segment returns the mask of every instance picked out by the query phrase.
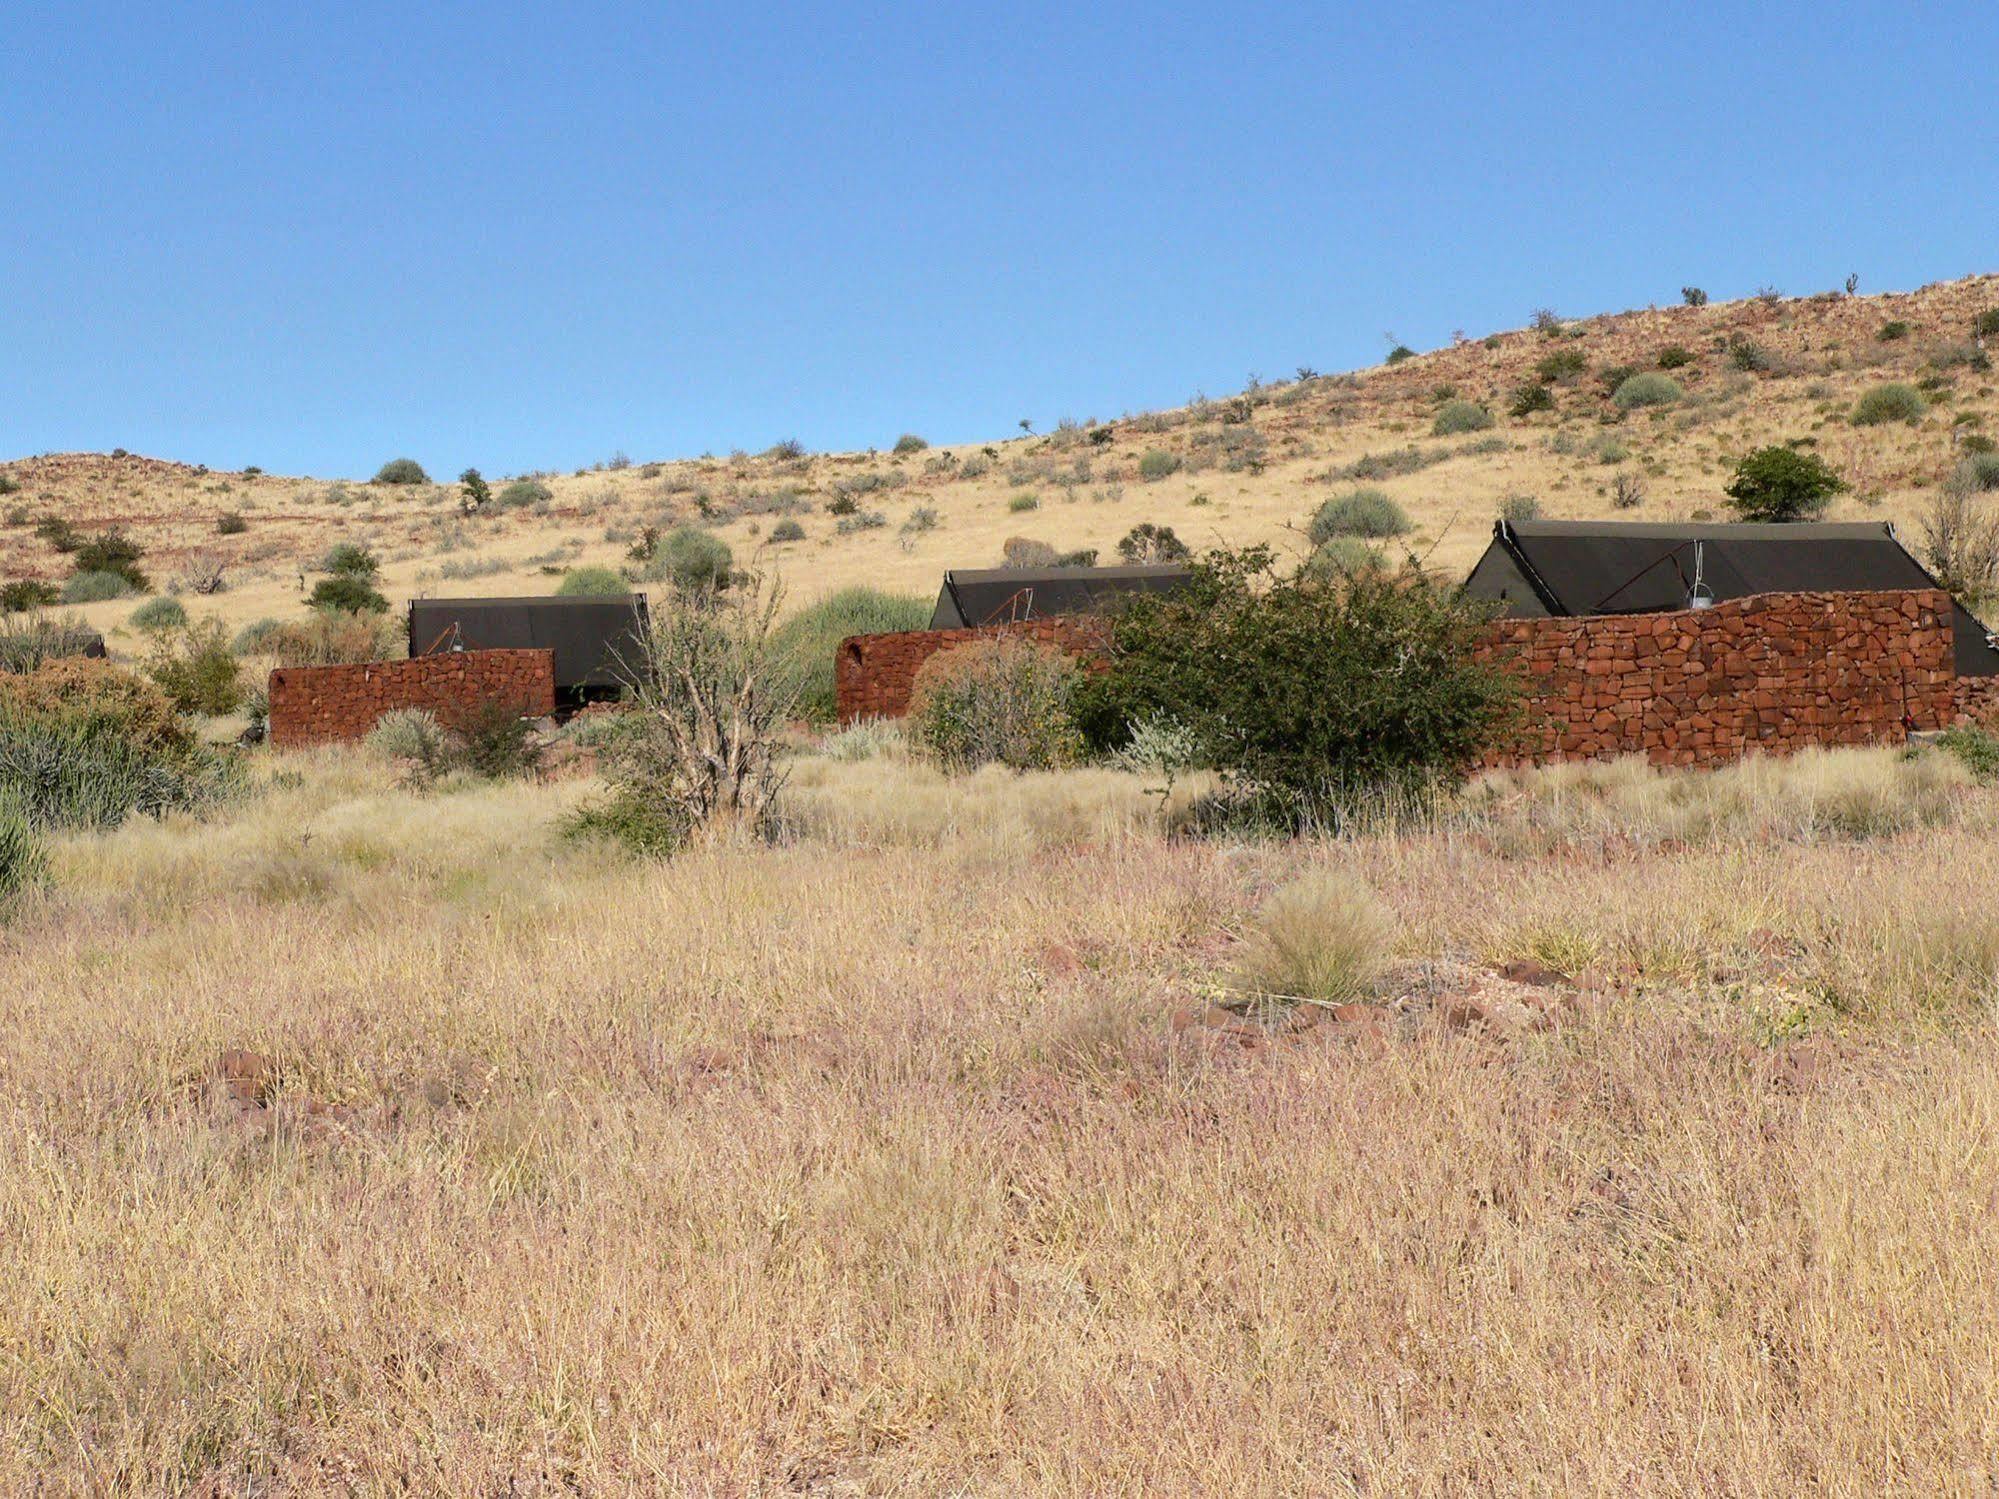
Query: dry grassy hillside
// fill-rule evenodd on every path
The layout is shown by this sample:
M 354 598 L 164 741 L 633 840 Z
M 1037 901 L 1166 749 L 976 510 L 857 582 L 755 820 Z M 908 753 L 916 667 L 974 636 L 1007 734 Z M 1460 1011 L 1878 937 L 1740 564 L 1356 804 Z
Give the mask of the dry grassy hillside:
M 1724 515 L 1721 487 L 1736 458 L 1765 442 L 1807 439 L 1852 485 L 1831 516 L 1892 518 L 1911 532 L 1929 494 L 1960 455 L 1958 443 L 1999 416 L 1974 325 L 1999 302 L 1999 277 L 1981 276 L 1901 294 L 1775 299 L 1650 309 L 1500 333 L 1358 372 L 1263 385 L 1236 396 L 992 443 L 894 453 L 733 455 L 537 476 L 547 498 L 469 518 L 460 514 L 455 484 L 396 486 L 220 472 L 130 455 L 57 454 L 0 465 L 17 488 L 4 501 L 0 572 L 59 580 L 67 562 L 32 533 L 37 517 L 58 514 L 84 530 L 122 525 L 144 541 L 161 584 L 201 559 L 223 563 L 230 588 L 213 602 L 233 622 L 294 611 L 315 560 L 338 539 L 364 540 L 383 556 L 390 595 L 536 591 L 576 563 L 619 563 L 642 526 L 710 523 L 742 558 L 762 548 L 789 581 L 794 604 L 856 581 L 927 594 L 945 566 L 994 565 L 1012 535 L 1114 557 L 1115 542 L 1141 520 L 1172 526 L 1187 542 L 1297 541 L 1295 529 L 1323 498 L 1362 481 L 1389 491 L 1417 522 L 1411 542 L 1447 569 L 1468 566 L 1507 497 L 1531 496 L 1544 516 L 1610 515 L 1622 480 L 1627 519 Z M 1678 346 L 1690 359 L 1670 372 L 1685 393 L 1671 404 L 1623 412 L 1610 400 L 1604 370 L 1657 368 L 1662 350 Z M 1862 392 L 1888 380 L 1920 386 L 1930 404 L 1917 421 L 1857 427 L 1848 418 Z M 1496 419 L 1489 430 L 1435 437 L 1437 410 L 1450 397 L 1484 404 Z M 1577 369 L 1549 381 L 1554 409 L 1517 418 L 1509 414 L 1516 393 L 1562 362 Z M 117 632 L 134 601 L 91 605 L 93 622 Z M 786 516 L 803 527 L 805 539 L 772 545 L 769 533 Z M 241 515 L 240 532 L 218 533 L 224 514 Z M 856 514 L 828 513 L 844 496 Z

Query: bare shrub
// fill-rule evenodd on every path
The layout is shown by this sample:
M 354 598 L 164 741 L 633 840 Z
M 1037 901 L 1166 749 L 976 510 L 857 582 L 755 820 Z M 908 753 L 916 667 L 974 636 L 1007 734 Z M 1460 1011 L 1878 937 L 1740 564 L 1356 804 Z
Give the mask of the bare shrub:
M 1960 467 L 1937 489 L 1920 521 L 1920 549 L 1924 561 L 1943 588 L 1978 603 L 1999 595 L 1999 509 L 1990 502 L 1969 471 Z
M 803 680 L 795 658 L 773 639 L 782 588 L 751 573 L 728 591 L 677 591 L 653 611 L 651 628 L 633 670 L 630 722 L 607 755 L 606 773 L 614 791 L 609 801 L 584 811 L 574 825 L 579 832 L 608 834 L 641 852 L 665 855 L 702 832 L 767 837 L 775 832 L 786 773 L 777 760 L 782 730 L 797 708 Z

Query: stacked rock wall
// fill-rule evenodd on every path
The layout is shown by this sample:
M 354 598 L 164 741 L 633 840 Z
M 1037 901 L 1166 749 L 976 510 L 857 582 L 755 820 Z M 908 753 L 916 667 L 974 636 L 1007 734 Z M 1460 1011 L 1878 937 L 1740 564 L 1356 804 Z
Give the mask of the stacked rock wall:
M 1100 616 L 1055 616 L 1047 618 L 982 628 L 909 631 L 849 637 L 838 645 L 835 662 L 836 701 L 839 720 L 843 725 L 867 717 L 896 718 L 907 714 L 916 673 L 932 655 L 975 640 L 1002 637 L 1030 639 L 1057 646 L 1081 656 L 1095 656 L 1105 640 L 1105 624 Z
M 417 708 L 429 711 L 447 726 L 459 725 L 483 706 L 497 702 L 533 718 L 553 713 L 555 706 L 553 652 L 545 649 L 498 649 L 447 653 L 402 660 L 345 665 L 277 668 L 271 672 L 268 685 L 270 742 L 280 749 L 364 738 L 383 714 L 397 709 Z

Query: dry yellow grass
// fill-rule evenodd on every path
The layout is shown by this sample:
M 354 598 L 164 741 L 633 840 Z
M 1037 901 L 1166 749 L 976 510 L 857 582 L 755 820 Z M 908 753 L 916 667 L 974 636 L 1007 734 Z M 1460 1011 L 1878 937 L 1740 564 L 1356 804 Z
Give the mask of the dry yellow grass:
M 1894 755 L 1834 756 L 1701 781 L 1628 770 L 1503 781 L 1428 825 L 1339 843 L 1233 845 L 1160 839 L 1141 782 L 1098 772 L 943 783 L 901 758 L 799 765 L 795 842 L 644 864 L 555 833 L 587 786 L 462 788 L 419 799 L 359 751 L 289 759 L 264 794 L 208 826 L 139 824 L 57 848 L 54 888 L 0 932 L 0 1489 L 103 1492 L 818 1492 L 822 1493 L 1989 1492 L 1999 1436 L 1999 1069 L 1990 1006 L 1999 946 L 1983 894 L 1999 876 L 1993 794 Z M 1321 875 L 1376 892 L 1401 959 L 1537 957 L 1621 980 L 1563 1030 L 1503 1042 L 1423 1027 L 1378 1049 L 1312 1036 L 1258 1051 L 1173 1035 L 1168 1013 L 1232 971 L 1236 943 L 1272 890 Z M 276 1063 L 269 1108 L 244 1118 L 215 1092 L 216 1059 L 235 1046 Z M 1792 815 L 1834 782 L 1904 814 L 1855 824 Z M 1690 830 L 1680 808 L 1722 807 Z
M 1503 498 L 1530 494 L 1546 516 L 1726 517 L 1721 489 L 1736 458 L 1760 444 L 1806 437 L 1854 486 L 1832 509 L 1833 519 L 1894 519 L 1910 537 L 1928 495 L 1959 457 L 1951 432 L 1960 419 L 1999 423 L 1992 378 L 1961 363 L 1976 315 L 1999 304 L 1999 277 L 1980 276 L 1902 294 L 1648 309 L 1585 320 L 1574 340 L 1521 329 L 1357 373 L 1274 386 L 1169 412 L 1116 416 L 1106 446 L 1077 430 L 907 454 L 737 455 L 550 476 L 547 509 L 461 519 L 452 485 L 408 489 L 193 469 L 149 459 L 64 454 L 0 464 L 22 487 L 6 504 L 23 515 L 62 514 L 83 528 L 122 523 L 154 548 L 161 582 L 199 552 L 225 559 L 233 584 L 212 604 L 234 623 L 298 610 L 307 569 L 337 539 L 365 539 L 385 557 L 384 588 L 392 596 L 544 591 L 566 565 L 618 563 L 638 526 L 702 519 L 704 504 L 740 558 L 756 553 L 787 576 L 794 607 L 850 583 L 932 594 L 945 567 L 993 566 L 1014 534 L 1104 554 L 1138 521 L 1169 524 L 1190 544 L 1298 541 L 1296 530 L 1357 460 L 1414 447 L 1443 461 L 1377 480 L 1415 519 L 1412 544 L 1443 569 L 1464 570 L 1483 548 Z M 1690 349 L 1697 363 L 1672 372 L 1688 392 L 1680 404 L 1620 414 L 1600 389 L 1599 371 L 1619 364 L 1649 368 L 1671 343 Z M 1878 382 L 1934 381 L 1931 409 L 1916 425 L 1853 427 L 1844 420 L 1859 394 Z M 1503 414 L 1513 391 L 1556 349 L 1581 353 L 1588 372 L 1558 389 L 1559 411 L 1516 420 Z M 0 570 L 59 578 L 63 561 L 21 525 L 0 530 Z M 1498 414 L 1493 431 L 1439 439 L 1429 434 L 1444 386 Z M 841 486 L 880 485 L 857 499 L 886 525 L 841 535 L 825 508 Z M 778 501 L 800 505 L 806 541 L 765 547 Z M 129 601 L 92 606 L 85 612 L 129 652 Z M 1774 367 L 1754 374 L 1736 369 L 1722 346 L 1738 335 L 1763 348 Z M 1644 503 L 1615 513 L 1609 488 L 1618 473 L 1643 477 Z M 1152 448 L 1182 460 L 1179 473 L 1147 483 L 1137 469 Z M 235 509 L 248 521 L 241 536 L 215 535 L 215 517 Z M 936 528 L 904 533 L 901 525 L 920 507 L 936 512 Z M 1907 337 L 1883 343 L 1875 334 L 1891 320 L 1909 325 Z M 1039 508 L 1015 513 L 1010 498 L 1032 491 Z

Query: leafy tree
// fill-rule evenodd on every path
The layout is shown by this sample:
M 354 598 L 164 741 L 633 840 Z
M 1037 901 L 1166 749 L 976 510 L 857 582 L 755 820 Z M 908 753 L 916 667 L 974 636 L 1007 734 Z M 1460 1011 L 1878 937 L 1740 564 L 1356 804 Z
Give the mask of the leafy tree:
M 490 503 L 492 496 L 490 488 L 477 468 L 469 467 L 460 475 L 461 497 L 461 507 L 467 514 L 479 512 Z
M 428 484 L 430 480 L 425 470 L 416 460 L 408 458 L 396 458 L 382 465 L 372 480 L 374 484 L 402 486 Z
M 145 591 L 150 585 L 139 563 L 144 554 L 143 546 L 120 530 L 111 529 L 79 542 L 71 554 L 75 574 L 110 573 L 122 578 L 136 591 Z
M 323 569 L 334 575 L 350 576 L 366 580 L 372 579 L 379 571 L 379 562 L 367 548 L 357 543 L 343 542 L 332 547 L 322 560 Z
M 1279 574 L 1268 547 L 1213 552 L 1195 564 L 1189 586 L 1173 593 L 1140 595 L 1110 619 L 1106 669 L 1078 685 L 1080 720 L 1096 747 L 1113 750 L 1129 739 L 1134 725 L 1165 720 L 1188 730 L 1203 760 L 1262 811 L 1292 828 L 1338 817 L 1356 790 L 1409 789 L 1461 777 L 1510 721 L 1519 688 L 1504 666 L 1481 658 L 1477 649 L 1489 608 L 1412 566 Z
M 1847 487 L 1844 480 L 1817 457 L 1782 445 L 1762 448 L 1742 459 L 1725 491 L 1738 515 L 1745 521 L 1792 522 L 1810 519 L 1822 513 L 1835 495 Z
M 331 613 L 357 614 L 386 612 L 389 602 L 372 584 L 368 576 L 349 572 L 337 572 L 317 583 L 308 599 L 311 608 Z

